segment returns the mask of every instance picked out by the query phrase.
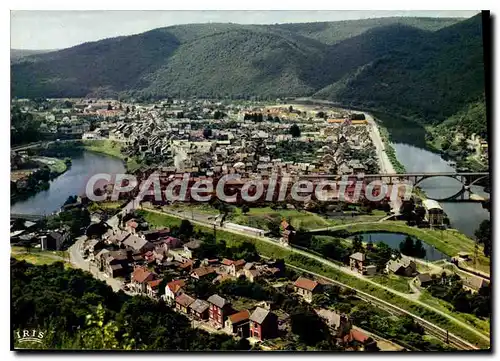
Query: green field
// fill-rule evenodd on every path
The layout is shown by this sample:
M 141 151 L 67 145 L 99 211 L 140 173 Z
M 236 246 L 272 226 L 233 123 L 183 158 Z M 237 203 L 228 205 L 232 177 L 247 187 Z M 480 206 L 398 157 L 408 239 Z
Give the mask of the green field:
M 124 160 L 125 160 L 125 156 L 121 153 L 122 143 L 117 141 L 109 140 L 83 140 L 82 142 L 86 150 L 94 152 L 101 153 Z M 140 164 L 133 159 L 128 158 L 126 163 L 128 171 L 133 171 L 139 168 Z
M 66 251 L 43 251 L 39 249 L 32 249 L 28 252 L 24 247 L 12 246 L 11 249 L 11 256 L 19 260 L 23 260 L 30 263 L 37 265 L 42 265 L 51 264 L 57 262 L 64 262 L 65 267 L 71 267 L 70 263 L 67 262 L 68 256 Z
M 391 275 L 379 274 L 368 277 L 374 281 L 381 284 L 389 287 L 397 291 L 405 293 L 412 293 L 412 292 L 408 283 L 411 279 L 411 278 L 389 274 Z

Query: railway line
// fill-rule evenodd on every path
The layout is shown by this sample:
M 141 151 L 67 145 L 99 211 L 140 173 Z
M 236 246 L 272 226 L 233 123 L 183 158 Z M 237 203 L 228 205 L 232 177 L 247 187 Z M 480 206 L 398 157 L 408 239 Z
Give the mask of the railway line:
M 355 288 L 340 282 L 320 275 L 302 268 L 287 264 L 287 266 L 312 275 L 328 283 L 334 284 L 344 288 L 353 290 L 358 298 L 364 301 L 390 313 L 391 314 L 398 316 L 406 315 L 412 317 L 414 321 L 421 325 L 427 333 L 435 337 L 441 341 L 454 347 L 460 350 L 479 350 L 480 348 L 443 329 L 420 317 L 399 307 L 377 298 L 367 293 L 360 291 Z

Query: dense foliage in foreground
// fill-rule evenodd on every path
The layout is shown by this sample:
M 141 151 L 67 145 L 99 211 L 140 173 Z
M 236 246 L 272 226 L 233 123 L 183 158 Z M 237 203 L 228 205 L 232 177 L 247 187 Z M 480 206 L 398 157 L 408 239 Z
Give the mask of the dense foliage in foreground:
M 59 349 L 132 349 L 155 350 L 249 350 L 248 341 L 237 341 L 229 336 L 209 333 L 192 328 L 188 319 L 172 310 L 161 302 L 156 302 L 144 297 L 129 297 L 122 292 L 114 293 L 111 288 L 104 283 L 93 278 L 90 274 L 74 269 L 64 269 L 62 262 L 38 267 L 25 262 L 11 259 L 12 301 L 12 330 L 35 328 L 45 330 L 44 347 Z

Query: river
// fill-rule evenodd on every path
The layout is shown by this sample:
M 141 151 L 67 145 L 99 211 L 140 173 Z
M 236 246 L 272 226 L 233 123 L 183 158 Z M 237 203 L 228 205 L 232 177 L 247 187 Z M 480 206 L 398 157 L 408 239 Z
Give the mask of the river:
M 99 173 L 109 173 L 113 174 L 120 173 L 125 173 L 125 167 L 123 163 L 120 159 L 93 152 L 86 151 L 80 156 L 72 158 L 72 165 L 68 171 L 51 181 L 49 189 L 38 193 L 28 199 L 17 202 L 11 206 L 11 213 L 20 214 L 49 214 L 59 210 L 69 196 L 84 194 L 87 180 L 93 175 Z
M 393 143 L 397 158 L 404 166 L 407 172 L 453 172 L 456 170 L 447 163 L 441 156 L 419 147 L 402 143 Z M 441 206 L 448 216 L 450 220 L 450 226 L 469 236 L 473 236 L 475 231 L 483 220 L 489 219 L 490 215 L 486 209 L 483 209 L 481 203 L 463 203 L 441 202 Z M 436 197 L 440 198 L 453 195 L 461 189 L 461 183 L 451 178 L 445 177 L 437 177 L 422 181 L 419 185 L 426 193 L 429 198 Z M 488 194 L 484 192 L 482 187 L 474 186 L 471 188 L 474 193 L 490 198 Z

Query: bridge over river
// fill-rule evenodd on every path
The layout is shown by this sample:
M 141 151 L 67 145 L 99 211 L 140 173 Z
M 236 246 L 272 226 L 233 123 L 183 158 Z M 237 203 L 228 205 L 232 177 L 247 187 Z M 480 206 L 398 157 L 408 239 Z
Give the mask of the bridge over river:
M 389 185 L 396 184 L 404 181 L 408 182 L 415 187 L 425 180 L 433 178 L 442 177 L 451 178 L 457 180 L 457 191 L 455 194 L 441 198 L 435 198 L 428 196 L 428 198 L 441 202 L 474 202 L 483 203 L 489 201 L 489 199 L 473 193 L 471 186 L 478 185 L 482 182 L 490 182 L 490 173 L 486 172 L 424 172 L 420 173 L 367 174 L 347 175 L 350 179 L 355 178 L 359 181 L 365 181 L 369 182 L 375 180 L 380 180 Z M 338 180 L 342 177 L 338 175 L 304 175 L 299 178 L 308 179 L 331 179 Z

